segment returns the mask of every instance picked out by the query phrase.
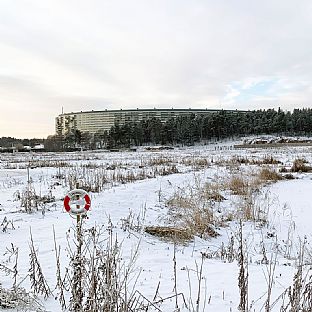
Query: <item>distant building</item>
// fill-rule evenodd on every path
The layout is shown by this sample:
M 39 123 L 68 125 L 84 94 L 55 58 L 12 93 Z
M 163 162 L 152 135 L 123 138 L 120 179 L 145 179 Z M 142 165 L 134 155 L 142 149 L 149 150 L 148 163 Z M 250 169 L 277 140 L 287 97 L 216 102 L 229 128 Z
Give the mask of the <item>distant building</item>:
M 45 146 L 44 148 L 44 144 L 39 144 L 35 145 L 32 149 L 32 150 L 37 151 L 39 151 L 44 150 Z
M 113 125 L 117 124 L 122 125 L 128 122 L 138 122 L 150 119 L 154 117 L 159 119 L 164 122 L 173 117 L 183 116 L 192 114 L 199 115 L 211 114 L 211 113 L 220 111 L 221 110 L 209 109 L 128 109 L 126 110 L 115 110 L 91 111 L 60 114 L 56 119 L 56 134 L 60 135 L 64 135 L 75 130 L 78 130 L 82 132 L 88 132 L 93 134 L 99 131 L 109 131 Z

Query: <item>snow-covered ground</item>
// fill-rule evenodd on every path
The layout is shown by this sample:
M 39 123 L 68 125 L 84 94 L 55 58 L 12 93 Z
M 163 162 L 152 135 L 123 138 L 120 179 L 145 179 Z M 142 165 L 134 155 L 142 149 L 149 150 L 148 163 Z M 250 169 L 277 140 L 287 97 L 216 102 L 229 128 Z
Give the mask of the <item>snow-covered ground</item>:
M 138 245 L 138 254 L 133 267 L 131 286 L 151 301 L 165 300 L 157 305 L 161 312 L 174 311 L 176 302 L 174 297 L 176 284 L 178 296 L 179 311 L 196 311 L 196 302 L 200 293 L 199 311 L 237 311 L 240 299 L 238 280 L 240 268 L 236 260 L 231 261 L 219 255 L 223 246 L 230 246 L 231 237 L 234 237 L 234 249 L 238 252 L 239 214 L 235 214 L 216 227 L 219 236 L 206 239 L 196 236 L 190 242 L 178 244 L 148 234 L 143 231 L 144 226 L 169 226 L 177 223 L 169 217 L 168 200 L 178 192 L 190 189 L 199 184 L 218 183 L 225 185 L 223 180 L 237 174 L 247 179 L 255 171 L 265 167 L 278 171 L 282 168 L 288 170 L 295 159 L 305 159 L 308 165 L 312 164 L 312 147 L 287 147 L 272 149 L 233 150 L 231 141 L 225 144 L 181 148 L 165 151 L 146 151 L 142 149 L 135 152 L 90 152 L 59 154 L 48 153 L 0 155 L 0 223 L 4 229 L 0 234 L 0 280 L 2 288 L 11 288 L 13 284 L 12 275 L 6 268 L 14 269 L 14 258 L 12 248 L 18 248 L 17 274 L 17 284 L 31 293 L 29 274 L 29 245 L 31 232 L 42 270 L 53 295 L 46 299 L 40 295 L 38 299 L 47 311 L 63 311 L 56 297 L 56 266 L 53 228 L 57 243 L 60 247 L 62 272 L 70 266 L 69 249 L 74 239 L 72 233 L 77 221 L 63 209 L 63 199 L 72 186 L 75 177 L 84 185 L 84 179 L 96 184 L 101 174 L 106 180 L 101 185 L 99 192 L 90 192 L 92 207 L 83 223 L 84 230 L 96 225 L 108 227 L 110 219 L 121 246 L 122 262 L 130 261 L 131 255 Z M 306 237 L 306 263 L 310 261 L 309 247 L 312 239 L 310 191 L 312 187 L 311 173 L 292 173 L 296 179 L 280 181 L 263 185 L 253 198 L 253 205 L 257 205 L 267 212 L 267 222 L 243 221 L 244 251 L 248 264 L 248 304 L 252 311 L 264 311 L 270 277 L 273 283 L 270 301 L 271 311 L 279 311 L 283 301 L 282 294 L 292 283 L 296 269 L 298 252 Z M 216 215 L 237 210 L 243 199 L 224 188 L 219 189 L 226 200 L 213 204 Z M 42 204 L 32 213 L 22 212 L 21 200 L 29 184 L 37 196 L 50 198 L 51 202 Z M 282 163 L 262 164 L 256 160 L 272 157 Z M 173 259 L 175 255 L 176 261 L 176 281 Z M 249 159 L 248 163 L 234 159 Z M 131 222 L 139 224 L 137 230 Z M 132 220 L 129 225 L 125 220 Z M 28 183 L 28 166 L 30 179 Z M 103 238 L 108 236 L 104 231 Z M 97 175 L 91 176 L 96 171 Z

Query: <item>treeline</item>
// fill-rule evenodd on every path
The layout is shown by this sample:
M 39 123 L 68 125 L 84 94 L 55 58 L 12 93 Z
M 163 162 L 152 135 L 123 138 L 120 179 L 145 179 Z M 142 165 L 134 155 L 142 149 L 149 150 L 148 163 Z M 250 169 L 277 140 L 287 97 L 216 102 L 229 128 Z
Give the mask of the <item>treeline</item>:
M 39 139 L 35 138 L 31 139 L 19 139 L 12 137 L 0 137 L 0 147 L 7 148 L 23 146 L 28 146 L 33 147 L 39 144 L 44 144 L 45 139 Z
M 197 142 L 201 142 L 226 138 L 230 138 L 245 135 L 277 134 L 292 135 L 308 135 L 312 134 L 312 109 L 296 109 L 292 112 L 286 111 L 279 109 L 267 109 L 269 110 L 239 111 L 226 111 L 212 112 L 211 114 L 199 115 L 192 114 L 170 119 L 163 124 L 159 119 L 155 118 L 134 123 L 127 123 L 123 125 L 117 124 L 113 126 L 109 132 L 105 131 L 100 131 L 92 135 L 88 133 L 82 133 L 77 130 L 69 133 L 63 137 L 52 136 L 47 140 L 46 145 L 48 149 L 70 149 L 80 147 L 88 149 L 101 148 L 114 148 L 136 146 L 151 144 L 173 145 L 177 144 L 184 145 L 191 145 Z
M 224 138 L 231 138 L 244 135 L 279 134 L 288 135 L 312 135 L 312 109 L 306 108 L 304 109 L 296 109 L 291 112 L 279 109 L 257 110 L 244 112 L 240 111 L 227 111 L 223 110 L 209 114 L 201 115 L 192 114 L 170 119 L 164 123 L 155 118 L 134 123 L 127 123 L 123 125 L 115 124 L 109 132 L 105 131 L 99 131 L 92 135 L 88 133 L 77 130 L 70 132 L 64 136 L 59 136 L 53 135 L 44 140 L 33 139 L 29 140 L 22 140 L 11 138 L 0 138 L 0 146 L 5 147 L 15 145 L 18 143 L 31 146 L 40 143 L 44 143 L 46 150 L 56 151 L 63 150 L 107 148 L 112 149 L 114 148 L 136 146 L 151 144 L 174 145 L 178 144 L 183 145 L 191 145 L 197 142 L 203 142 L 213 140 L 218 140 Z
M 215 139 L 230 138 L 245 135 L 276 134 L 293 135 L 307 135 L 312 134 L 312 109 L 296 109 L 292 112 L 272 109 L 266 110 L 258 110 L 245 112 L 235 111 L 224 111 L 214 112 L 208 115 L 195 115 L 183 116 L 171 119 L 164 123 L 157 119 L 152 119 L 135 123 L 130 123 L 123 125 L 116 125 L 112 127 L 107 139 L 108 145 L 114 147 L 134 145 L 153 144 L 182 144 L 191 145 L 198 142 Z

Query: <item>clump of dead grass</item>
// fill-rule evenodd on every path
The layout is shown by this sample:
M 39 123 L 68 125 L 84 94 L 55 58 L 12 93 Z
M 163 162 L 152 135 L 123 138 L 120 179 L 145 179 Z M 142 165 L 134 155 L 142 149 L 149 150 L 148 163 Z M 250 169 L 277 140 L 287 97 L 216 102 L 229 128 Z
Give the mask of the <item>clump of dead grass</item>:
M 166 240 L 171 240 L 177 242 L 185 242 L 189 241 L 193 239 L 193 236 L 190 230 L 183 228 L 172 227 L 164 226 L 149 226 L 144 228 L 144 231 L 149 234 L 155 236 L 159 237 Z
M 292 166 L 290 170 L 292 172 L 308 172 L 312 170 L 312 169 L 308 164 L 307 166 L 308 161 L 302 158 L 298 158 L 296 159 L 295 159 Z
M 200 192 L 200 196 L 205 200 L 209 201 L 212 203 L 217 202 L 221 202 L 227 199 L 221 194 L 221 185 L 217 184 L 210 183 L 206 183 L 202 186 L 204 187 L 199 187 Z
M 165 202 L 168 209 L 169 219 L 174 222 L 174 224 L 180 228 L 187 229 L 193 236 L 196 235 L 203 238 L 214 237 L 219 234 L 213 229 L 213 226 L 216 222 L 212 207 L 213 205 L 213 200 L 211 195 L 207 196 L 209 193 L 207 190 L 207 186 L 200 184 L 193 188 L 189 187 L 177 190 L 171 198 Z
M 195 169 L 197 170 L 210 167 L 211 163 L 210 162 L 206 157 L 185 157 L 181 159 L 180 163 L 185 166 L 191 166 Z
M 274 156 L 271 155 L 269 156 L 264 156 L 262 160 L 261 159 L 260 164 L 273 164 L 273 165 L 277 164 L 281 164 L 281 161 L 278 160 L 272 157 Z
M 173 163 L 173 159 L 169 157 L 165 156 L 161 155 L 163 156 L 157 157 L 153 157 L 148 160 L 147 164 L 150 166 L 156 166 L 165 165 L 169 165 Z
M 210 166 L 210 163 L 207 158 L 196 158 L 193 163 L 196 168 L 206 168 Z
M 233 195 L 248 195 L 249 185 L 248 179 L 243 177 L 244 176 L 237 176 L 235 175 L 230 178 L 228 183 L 228 187 L 231 191 Z
M 270 168 L 262 168 L 259 173 L 259 177 L 261 181 L 271 181 L 275 182 L 283 179 L 283 176 L 274 170 Z

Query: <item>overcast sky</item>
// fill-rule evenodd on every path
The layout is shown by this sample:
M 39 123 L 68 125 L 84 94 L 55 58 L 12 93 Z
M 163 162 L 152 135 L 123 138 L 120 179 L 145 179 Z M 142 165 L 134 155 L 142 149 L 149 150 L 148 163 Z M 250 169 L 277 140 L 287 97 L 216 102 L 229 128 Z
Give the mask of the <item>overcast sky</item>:
M 0 136 L 33 137 L 44 137 L 54 133 L 54 120 L 64 107 L 64 112 L 88 110 L 139 108 L 212 108 L 235 109 L 281 108 L 289 110 L 302 107 L 310 107 L 312 102 L 312 1 L 308 0 L 213 0 L 15 0 L 0 0 Z

